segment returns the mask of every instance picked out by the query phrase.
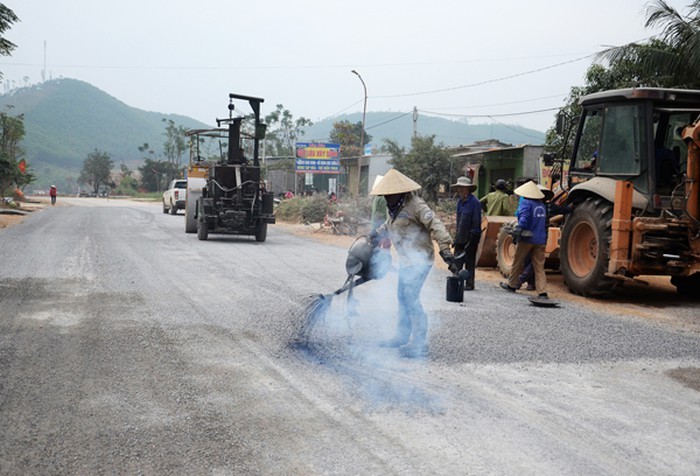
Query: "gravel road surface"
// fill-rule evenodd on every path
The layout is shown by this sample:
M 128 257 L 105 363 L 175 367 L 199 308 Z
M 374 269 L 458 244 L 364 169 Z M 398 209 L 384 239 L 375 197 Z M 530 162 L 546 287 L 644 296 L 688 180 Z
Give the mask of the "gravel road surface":
M 481 280 L 461 305 L 444 301 L 446 271 L 433 269 L 421 297 L 430 317 L 430 356 L 425 360 L 407 360 L 376 343 L 391 336 L 396 319 L 395 274 L 355 289 L 360 315 L 346 318 L 343 297 L 335 298 L 329 315 L 300 343 L 297 332 L 304 320 L 301 304 L 307 294 L 331 292 L 343 284 L 346 248 L 296 235 L 283 227 L 271 226 L 265 244 L 246 237 L 211 235 L 207 242 L 184 232 L 184 216 L 163 215 L 160 204 L 98 199 L 62 199 L 60 205 L 34 213 L 20 224 L 0 231 L 0 474 L 563 474 L 592 475 L 611 474 L 688 475 L 700 473 L 700 333 L 693 329 L 700 319 L 699 302 L 665 299 L 663 306 L 644 304 L 656 318 L 563 296 L 561 308 L 548 309 L 529 306 L 524 295 L 504 293 L 495 281 Z

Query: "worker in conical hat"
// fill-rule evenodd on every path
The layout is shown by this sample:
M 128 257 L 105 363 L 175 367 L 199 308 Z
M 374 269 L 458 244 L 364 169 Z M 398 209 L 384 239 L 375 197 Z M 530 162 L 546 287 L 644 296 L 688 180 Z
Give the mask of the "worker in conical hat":
M 402 356 L 412 358 L 426 356 L 428 351 L 427 334 L 427 317 L 420 300 L 420 292 L 433 264 L 434 254 L 433 239 L 438 243 L 441 257 L 450 266 L 455 259 L 451 251 L 452 240 L 444 225 L 426 203 L 416 193 L 422 186 L 395 169 L 391 169 L 371 190 L 370 195 L 382 196 L 386 199 L 388 216 L 386 222 L 370 235 L 371 239 L 377 240 L 387 236 L 395 248 L 399 258 L 398 287 L 398 301 L 399 305 L 397 329 L 393 338 L 380 344 L 385 347 L 398 347 Z
M 525 265 L 526 256 L 530 255 L 535 276 L 535 287 L 539 298 L 544 300 L 548 299 L 546 288 L 546 277 L 544 268 L 545 258 L 545 247 L 547 239 L 547 207 L 543 200 L 545 195 L 533 181 L 529 181 L 514 190 L 514 193 L 522 197 L 517 213 L 518 221 L 513 237 L 513 241 L 516 245 L 514 260 L 510 275 L 507 283 L 501 282 L 499 286 L 510 292 L 515 292 L 520 285 L 519 277 Z

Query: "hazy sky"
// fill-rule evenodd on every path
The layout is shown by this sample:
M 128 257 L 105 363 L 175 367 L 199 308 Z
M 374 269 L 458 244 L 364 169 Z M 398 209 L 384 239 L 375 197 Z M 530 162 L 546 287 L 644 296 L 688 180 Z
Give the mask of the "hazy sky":
M 187 115 L 213 126 L 215 117 L 225 117 L 229 92 L 264 97 L 263 114 L 282 103 L 296 117 L 303 116 L 315 121 L 344 112 L 362 112 L 364 93 L 361 81 L 350 70 L 358 70 L 368 89 L 368 111 L 410 112 L 415 105 L 420 112 L 454 119 L 469 116 L 470 123 L 497 122 L 522 125 L 543 131 L 552 124 L 554 111 L 529 112 L 561 107 L 571 85 L 581 85 L 592 56 L 606 45 L 617 45 L 644 39 L 658 32 L 644 28 L 646 1 L 638 0 L 527 0 L 476 1 L 470 0 L 364 0 L 346 1 L 324 0 L 217 0 L 182 1 L 178 0 L 13 0 L 4 2 L 21 18 L 5 35 L 18 46 L 11 57 L 0 57 L 0 71 L 17 85 L 40 83 L 46 42 L 46 78 L 73 78 L 86 81 L 129 105 L 146 110 Z M 666 0 L 683 13 L 691 0 Z

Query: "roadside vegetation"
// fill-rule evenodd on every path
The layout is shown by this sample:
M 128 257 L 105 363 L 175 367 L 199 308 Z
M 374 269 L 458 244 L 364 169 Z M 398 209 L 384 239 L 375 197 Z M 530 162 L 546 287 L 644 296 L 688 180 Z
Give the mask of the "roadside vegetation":
M 333 218 L 337 217 L 339 212 L 344 216 L 362 220 L 369 220 L 371 209 L 371 197 L 349 198 L 344 198 L 332 203 L 328 196 L 322 193 L 318 193 L 311 196 L 303 197 L 297 197 L 282 200 L 276 208 L 275 213 L 276 218 L 282 221 L 293 223 L 321 223 L 327 218 Z
M 570 92 L 562 111 L 563 116 L 572 121 L 580 115 L 579 99 L 585 95 L 606 90 L 637 87 L 654 87 L 700 89 L 700 56 L 697 51 L 700 44 L 700 1 L 692 1 L 685 15 L 671 7 L 664 0 L 656 0 L 649 3 L 646 10 L 646 28 L 660 28 L 661 32 L 653 36 L 648 40 L 605 49 L 598 54 L 595 63 L 591 65 L 587 72 L 584 85 L 571 87 Z M 568 137 L 558 135 L 553 126 L 547 133 L 545 146 L 547 151 L 567 157 L 567 151 L 572 148 L 573 134 Z

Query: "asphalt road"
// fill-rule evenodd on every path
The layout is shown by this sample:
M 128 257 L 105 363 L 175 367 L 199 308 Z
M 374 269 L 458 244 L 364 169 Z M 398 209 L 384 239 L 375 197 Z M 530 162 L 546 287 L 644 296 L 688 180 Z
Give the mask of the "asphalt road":
M 0 474 L 390 474 L 698 474 L 700 470 L 700 334 L 659 320 L 566 300 L 558 310 L 531 307 L 522 295 L 505 294 L 493 282 L 479 281 L 462 305 L 444 301 L 445 271 L 433 269 L 422 296 L 430 318 L 430 356 L 424 360 L 401 359 L 394 350 L 377 347 L 377 342 L 391 336 L 395 320 L 395 275 L 356 288 L 360 315 L 349 320 L 343 313 L 344 299 L 335 298 L 329 315 L 300 343 L 297 332 L 304 320 L 301 304 L 308 293 L 329 293 L 343 284 L 346 250 L 270 227 L 267 242 L 213 234 L 206 243 L 184 232 L 184 216 L 162 215 L 160 205 L 97 199 L 61 199 L 61 206 L 48 208 L 0 232 Z M 699 303 L 678 301 L 667 311 L 688 322 L 700 320 Z

